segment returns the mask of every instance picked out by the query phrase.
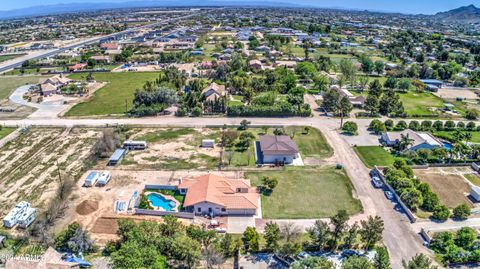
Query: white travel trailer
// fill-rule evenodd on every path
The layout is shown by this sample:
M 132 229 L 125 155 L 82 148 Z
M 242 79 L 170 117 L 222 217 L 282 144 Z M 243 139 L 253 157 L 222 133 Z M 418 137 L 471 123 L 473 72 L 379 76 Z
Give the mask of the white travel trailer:
M 123 143 L 123 149 L 132 150 L 143 150 L 147 148 L 147 142 L 145 141 L 134 141 L 128 140 Z
M 94 186 L 99 178 L 99 173 L 97 171 L 93 171 L 89 173 L 85 180 L 84 185 L 85 187 L 89 187 Z
M 215 144 L 215 140 L 211 139 L 205 139 L 203 140 L 202 141 L 202 148 L 214 148 Z
M 98 182 L 97 184 L 101 186 L 105 186 L 110 180 L 112 176 L 110 172 L 108 171 L 103 171 L 98 180 Z
M 4 217 L 3 222 L 4 226 L 8 228 L 11 228 L 18 224 L 23 223 L 24 225 L 23 226 L 27 227 L 36 217 L 36 209 L 30 207 L 30 203 L 26 202 L 27 201 L 23 201 L 19 203 Z
M 37 216 L 37 211 L 35 208 L 29 207 L 28 207 L 24 213 L 20 216 L 18 220 L 18 224 L 20 227 L 25 229 L 26 228 L 31 224 L 33 223 Z

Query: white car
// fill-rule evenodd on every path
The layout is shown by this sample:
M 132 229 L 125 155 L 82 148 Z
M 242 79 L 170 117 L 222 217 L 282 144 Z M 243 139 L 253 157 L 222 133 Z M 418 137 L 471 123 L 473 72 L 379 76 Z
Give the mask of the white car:
M 385 195 L 389 200 L 393 200 L 394 196 L 393 193 L 389 191 L 385 191 Z
M 102 173 L 98 179 L 98 183 L 97 184 L 101 186 L 105 186 L 110 180 L 112 176 L 110 172 L 106 171 L 102 172 Z

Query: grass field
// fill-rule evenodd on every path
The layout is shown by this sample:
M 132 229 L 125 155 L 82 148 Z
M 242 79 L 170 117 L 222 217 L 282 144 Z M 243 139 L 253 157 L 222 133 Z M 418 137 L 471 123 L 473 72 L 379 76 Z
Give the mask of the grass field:
M 404 93 L 400 94 L 400 99 L 403 103 L 406 112 L 409 116 L 416 115 L 423 116 L 436 115 L 439 113 L 434 111 L 436 109 L 443 108 L 444 104 L 443 100 L 439 98 L 428 92 L 419 93 L 411 91 L 407 92 L 409 93 Z
M 27 54 L 8 54 L 6 55 L 0 55 L 0 62 L 2 62 L 10 60 L 26 55 Z
M 8 77 L 4 77 L 0 76 L 0 100 L 3 99 L 8 98 L 9 95 L 17 88 L 23 85 L 28 84 L 33 84 L 38 83 L 41 78 L 46 78 L 46 76 L 30 76 Z
M 436 136 L 449 138 L 452 139 L 454 138 L 452 136 L 454 132 L 444 131 L 440 131 L 438 132 L 434 132 L 435 137 Z M 480 143 L 480 132 L 469 132 L 472 136 L 471 140 L 469 140 L 469 142 L 478 143 Z
M 470 192 L 470 187 L 466 181 L 460 175 L 452 174 L 443 174 L 441 168 L 430 168 L 428 169 L 419 169 L 413 170 L 419 179 L 423 182 L 427 182 L 430 186 L 433 192 L 439 196 L 440 201 L 448 207 L 453 208 L 463 203 L 465 203 L 472 206 L 472 202 L 467 198 L 465 194 Z
M 379 166 L 388 166 L 392 165 L 394 161 L 394 157 L 387 151 L 383 147 L 377 146 L 358 146 L 354 148 L 354 149 L 357 154 L 362 161 L 367 167 L 372 168 L 376 165 Z
M 316 218 L 324 218 L 332 216 L 339 210 L 345 210 L 351 215 L 362 211 L 362 207 L 360 201 L 352 197 L 353 186 L 343 170 L 337 170 L 332 167 L 312 167 L 308 168 L 289 168 L 279 171 L 251 172 L 246 172 L 246 178 L 250 179 L 253 185 L 257 186 L 261 184 L 261 179 L 265 176 L 273 177 L 278 179 L 278 185 L 270 195 L 261 195 L 263 218 L 289 219 Z
M 477 186 L 480 186 L 480 177 L 476 174 L 464 174 L 465 177 L 473 184 Z
M 308 134 L 302 133 L 305 127 L 296 126 L 298 127 L 285 127 L 287 134 L 290 134 L 295 131 L 295 135 L 293 139 L 296 143 L 300 151 L 303 158 L 308 157 L 312 157 L 316 158 L 321 159 L 329 157 L 333 155 L 333 150 L 326 140 L 322 133 L 318 129 L 314 128 L 309 128 Z
M 94 77 L 97 81 L 108 82 L 107 85 L 95 92 L 94 96 L 89 101 L 82 103 L 76 105 L 66 113 L 66 116 L 88 116 L 97 115 L 120 114 L 125 113 L 126 109 L 131 109 L 134 93 L 136 89 L 141 89 L 146 82 L 155 80 L 158 76 L 158 73 L 150 72 L 134 72 L 130 73 L 98 73 L 94 74 Z M 68 77 L 78 80 L 84 80 L 88 74 L 74 74 Z
M 3 127 L 0 130 L 0 139 L 1 139 L 5 137 L 11 133 L 15 130 L 15 128 Z

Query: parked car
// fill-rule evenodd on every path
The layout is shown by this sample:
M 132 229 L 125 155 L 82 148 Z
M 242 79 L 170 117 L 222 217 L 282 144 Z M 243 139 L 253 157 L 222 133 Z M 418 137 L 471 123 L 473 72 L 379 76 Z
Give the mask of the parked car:
M 385 191 L 385 195 L 389 200 L 393 200 L 394 196 L 393 193 L 389 191 Z
M 374 187 L 379 188 L 381 188 L 383 185 L 382 181 L 379 179 L 381 178 L 375 177 L 372 178 L 372 182 L 374 186 Z

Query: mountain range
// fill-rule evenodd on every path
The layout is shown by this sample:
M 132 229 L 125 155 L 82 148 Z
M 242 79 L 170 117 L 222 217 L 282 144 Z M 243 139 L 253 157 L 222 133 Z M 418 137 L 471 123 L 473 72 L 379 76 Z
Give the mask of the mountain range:
M 445 12 L 441 12 L 434 15 L 434 18 L 448 23 L 458 22 L 463 23 L 480 23 L 480 9 L 473 5 L 468 5 L 470 6 L 465 6 Z
M 186 0 L 182 1 L 172 0 L 160 0 L 138 1 L 133 0 L 125 2 L 103 2 L 77 3 L 46 5 L 42 5 L 26 8 L 16 9 L 4 11 L 0 11 L 0 19 L 5 19 L 36 16 L 61 14 L 64 13 L 92 11 L 109 9 L 130 8 L 167 7 L 253 7 L 314 7 L 313 4 L 310 6 L 303 4 L 295 4 L 284 2 L 278 2 L 274 0 L 261 1 L 249 0 L 245 1 L 207 0 Z M 473 5 L 470 5 L 444 12 L 440 12 L 434 15 L 426 15 L 429 17 L 449 23 L 480 23 L 480 9 Z

